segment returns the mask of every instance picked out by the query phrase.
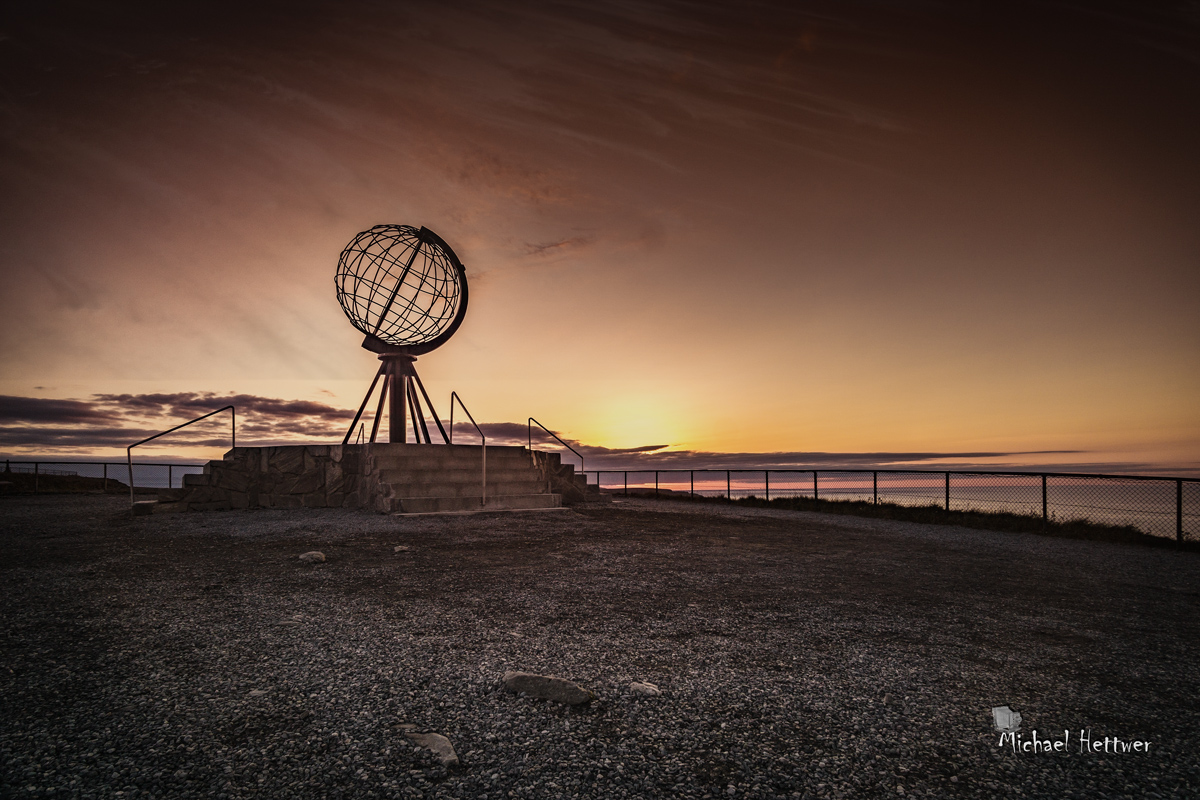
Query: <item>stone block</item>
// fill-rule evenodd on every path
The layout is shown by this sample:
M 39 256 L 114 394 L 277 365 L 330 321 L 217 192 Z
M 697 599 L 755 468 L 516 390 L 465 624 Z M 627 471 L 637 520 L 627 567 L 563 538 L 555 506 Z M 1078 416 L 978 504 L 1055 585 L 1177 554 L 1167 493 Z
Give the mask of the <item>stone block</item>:
M 250 507 L 249 496 L 247 492 L 238 492 L 234 491 L 231 492 L 230 501 L 231 508 L 236 509 L 246 509 Z
M 302 496 L 303 506 L 309 508 L 318 508 L 326 506 L 326 495 L 322 492 L 314 492 Z
M 286 474 L 298 474 L 303 471 L 304 461 L 304 448 L 296 446 L 270 448 L 269 462 L 270 470 Z
M 190 503 L 206 503 L 214 500 L 216 490 L 211 487 L 205 486 L 198 486 L 190 489 L 183 499 Z
M 309 473 L 299 476 L 293 481 L 289 485 L 285 484 L 284 490 L 289 494 L 294 494 L 305 495 L 320 491 L 323 491 L 323 476 L 319 473 Z
M 249 477 L 246 472 L 233 466 L 222 466 L 214 469 L 212 473 L 212 485 L 220 488 L 243 493 L 247 491 L 249 484 Z
M 345 506 L 347 496 L 339 492 L 327 494 L 326 505 L 329 507 L 339 508 Z
M 283 509 L 293 509 L 302 507 L 302 500 L 300 496 L 288 494 L 275 494 L 271 496 L 271 507 Z

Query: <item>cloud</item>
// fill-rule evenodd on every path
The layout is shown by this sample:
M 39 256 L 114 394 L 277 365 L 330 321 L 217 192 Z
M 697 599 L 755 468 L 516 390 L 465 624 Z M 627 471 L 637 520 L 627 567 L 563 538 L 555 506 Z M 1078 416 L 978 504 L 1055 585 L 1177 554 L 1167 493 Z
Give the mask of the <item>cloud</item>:
M 564 240 L 539 244 L 526 243 L 526 254 L 534 256 L 546 256 L 557 255 L 569 250 L 577 250 L 593 244 L 593 239 L 589 237 L 573 237 Z
M 86 450 L 125 446 L 231 404 L 238 415 L 238 430 L 241 444 L 283 443 L 300 440 L 339 441 L 353 412 L 317 402 L 263 397 L 257 395 L 202 393 L 96 394 L 87 400 L 0 396 L 0 446 L 49 454 L 59 449 Z M 174 433 L 163 441 L 183 447 L 227 446 L 230 438 L 224 434 L 229 418 L 218 416 Z M 214 437 L 214 430 L 223 431 Z
M 109 418 L 108 414 L 85 401 L 58 399 L 47 399 L 0 395 L 0 423 L 18 422 L 37 423 L 47 422 L 68 423 L 84 423 L 105 420 Z

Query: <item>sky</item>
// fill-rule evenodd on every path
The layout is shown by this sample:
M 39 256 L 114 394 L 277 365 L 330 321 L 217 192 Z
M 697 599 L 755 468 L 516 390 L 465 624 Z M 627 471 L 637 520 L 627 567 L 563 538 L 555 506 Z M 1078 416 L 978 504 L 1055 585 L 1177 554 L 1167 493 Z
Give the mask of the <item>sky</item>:
M 593 466 L 965 465 L 1200 475 L 1200 2 L 855 2 L 427 2 L 50 2 L 6 3 L 0 29 L 0 457 L 117 457 L 128 443 L 230 402 L 239 406 L 239 444 L 340 440 L 378 365 L 335 301 L 337 256 L 359 231 L 384 223 L 430 227 L 466 264 L 471 305 L 459 333 L 416 365 L 443 419 L 454 389 L 496 441 L 523 442 L 531 415 L 585 451 Z M 220 457 L 228 420 L 215 420 L 147 451 L 148 456 Z

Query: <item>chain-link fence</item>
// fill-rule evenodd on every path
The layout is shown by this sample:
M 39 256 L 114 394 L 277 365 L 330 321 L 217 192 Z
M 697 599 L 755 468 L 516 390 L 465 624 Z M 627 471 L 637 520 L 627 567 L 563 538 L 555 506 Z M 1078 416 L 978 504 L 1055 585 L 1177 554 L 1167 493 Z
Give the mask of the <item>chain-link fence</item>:
M 0 481 L 6 481 L 5 472 L 11 477 L 10 484 L 19 482 L 22 489 L 37 493 L 66 490 L 71 491 L 129 491 L 129 465 L 125 462 L 94 462 L 4 461 L 3 466 L 4 472 L 0 472 Z M 183 463 L 133 463 L 133 478 L 135 489 L 180 488 L 184 474 L 201 474 L 204 465 Z
M 616 494 L 734 498 L 846 500 L 914 506 L 934 506 L 948 510 L 1016 514 L 1056 522 L 1084 521 L 1107 525 L 1134 527 L 1150 535 L 1200 541 L 1200 479 L 1054 473 L 948 472 L 889 470 L 702 470 L 587 471 L 604 492 Z M 21 491 L 93 490 L 128 491 L 128 468 L 125 462 L 5 461 L 0 482 L 18 486 Z M 179 488 L 185 474 L 203 472 L 202 464 L 145 462 L 133 464 L 135 489 Z
M 948 472 L 889 470 L 706 470 L 588 471 L 604 492 L 634 495 L 720 497 L 734 500 L 753 496 L 764 499 L 801 498 L 836 501 L 845 500 L 913 506 L 933 506 L 947 510 L 1015 514 L 1055 522 L 1082 521 L 1105 525 L 1133 527 L 1149 535 L 1200 540 L 1200 479 L 1054 473 Z

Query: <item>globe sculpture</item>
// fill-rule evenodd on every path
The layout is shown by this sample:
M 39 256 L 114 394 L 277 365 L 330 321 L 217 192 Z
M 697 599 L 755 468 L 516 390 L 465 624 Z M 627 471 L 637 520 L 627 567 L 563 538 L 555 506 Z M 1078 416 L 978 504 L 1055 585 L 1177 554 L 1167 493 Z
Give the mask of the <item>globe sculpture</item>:
M 340 255 L 335 281 L 338 302 L 351 323 L 366 336 L 361 346 L 377 354 L 382 363 L 342 443 L 347 445 L 378 383 L 383 382 L 369 440 L 374 443 L 389 395 L 390 443 L 407 442 L 406 418 L 411 418 L 413 435 L 418 443 L 432 443 L 421 401 L 423 400 L 446 443 L 450 441 L 414 367 L 416 357 L 429 352 L 447 342 L 461 324 L 467 309 L 468 293 L 465 269 L 450 246 L 432 230 L 399 225 L 377 225 L 356 235 Z

